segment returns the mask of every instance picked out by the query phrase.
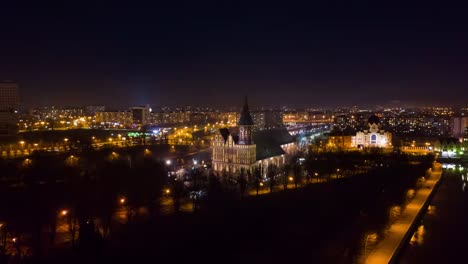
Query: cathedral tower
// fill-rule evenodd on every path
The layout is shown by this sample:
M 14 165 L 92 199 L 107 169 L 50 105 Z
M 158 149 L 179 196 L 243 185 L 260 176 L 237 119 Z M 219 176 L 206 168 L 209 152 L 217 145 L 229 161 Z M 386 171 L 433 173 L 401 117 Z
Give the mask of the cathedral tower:
M 254 144 L 252 138 L 252 128 L 254 124 L 248 107 L 247 97 L 245 97 L 245 101 L 244 104 L 238 124 L 239 128 L 239 144 L 242 145 L 250 145 Z

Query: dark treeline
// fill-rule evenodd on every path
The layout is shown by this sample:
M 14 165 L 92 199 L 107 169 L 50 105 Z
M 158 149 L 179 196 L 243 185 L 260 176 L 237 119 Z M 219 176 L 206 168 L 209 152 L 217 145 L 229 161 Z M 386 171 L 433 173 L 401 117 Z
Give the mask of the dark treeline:
M 79 156 L 69 155 L 52 155 L 36 154 L 25 160 L 1 160 L 2 178 L 0 186 L 0 219 L 4 240 L 1 244 L 1 255 L 9 254 L 24 260 L 32 257 L 41 258 L 43 254 L 54 248 L 58 220 L 60 219 L 66 223 L 71 239 L 71 246 L 83 255 L 94 254 L 101 248 L 112 227 L 112 216 L 118 207 L 125 207 L 128 222 L 132 222 L 138 212 L 138 208 L 145 206 L 152 216 L 158 213 L 159 199 L 167 182 L 167 174 L 165 164 L 150 153 L 168 151 L 157 147 L 147 149 L 135 147 L 127 149 L 119 149 L 118 153 L 111 149 L 81 152 Z
M 132 148 L 115 152 L 111 149 L 82 152 L 79 157 L 68 155 L 54 156 L 36 155 L 28 163 L 20 162 L 15 166 L 5 160 L 1 165 L 4 179 L 0 185 L 0 204 L 3 238 L 16 238 L 15 242 L 0 241 L 2 254 L 21 255 L 23 260 L 32 259 L 62 260 L 62 254 L 68 263 L 77 256 L 108 259 L 115 257 L 152 257 L 176 261 L 204 259 L 208 261 L 224 254 L 223 262 L 277 262 L 306 256 L 326 261 L 339 256 L 357 255 L 363 234 L 381 230 L 387 223 L 391 206 L 404 204 L 408 189 L 415 188 L 418 179 L 431 164 L 433 156 L 422 157 L 417 163 L 410 161 L 410 157 L 401 154 L 361 153 L 312 153 L 301 161 L 297 156 L 286 168 L 270 168 L 266 186 L 272 192 L 275 185 L 284 184 L 291 174 L 294 185 L 304 187 L 258 196 L 246 196 L 246 190 L 259 188 L 261 181 L 257 171 L 252 174 L 242 171 L 237 175 L 214 175 L 204 169 L 192 168 L 185 177 L 190 180 L 190 186 L 175 177 L 168 177 L 166 164 L 150 153 L 168 151 L 161 149 Z M 179 211 L 182 202 L 189 197 L 193 202 L 194 214 L 177 213 L 170 216 L 159 216 L 160 199 L 169 187 L 175 213 Z M 57 224 L 65 219 L 71 244 L 65 249 L 55 247 Z M 123 207 L 128 223 L 114 230 L 112 215 Z M 138 216 L 140 207 L 146 207 L 150 217 L 143 221 Z M 317 177 L 322 184 L 310 184 Z
M 407 190 L 416 187 L 417 181 L 431 165 L 432 161 L 428 160 L 417 165 L 395 162 L 352 177 L 342 178 L 322 184 L 312 184 L 299 189 L 282 192 L 274 192 L 270 195 L 246 197 L 240 202 L 221 192 L 208 198 L 208 203 L 197 214 L 172 216 L 164 219 L 151 221 L 136 227 L 130 232 L 126 232 L 123 239 L 107 252 L 109 258 L 116 257 L 163 259 L 177 262 L 201 260 L 208 262 L 219 261 L 231 263 L 283 263 L 287 261 L 299 262 L 305 260 L 319 261 L 319 263 L 352 263 L 353 257 L 357 255 L 364 235 L 370 232 L 379 232 L 387 225 L 391 207 L 404 204 L 407 198 Z

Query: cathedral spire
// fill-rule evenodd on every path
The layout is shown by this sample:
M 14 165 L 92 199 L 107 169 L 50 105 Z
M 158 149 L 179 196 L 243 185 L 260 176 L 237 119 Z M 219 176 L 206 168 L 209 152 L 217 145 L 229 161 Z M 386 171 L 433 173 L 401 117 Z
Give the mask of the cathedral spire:
M 240 118 L 238 124 L 239 125 L 247 126 L 251 126 L 254 125 L 249 109 L 248 104 L 247 96 L 245 96 L 245 99 L 243 107 Z

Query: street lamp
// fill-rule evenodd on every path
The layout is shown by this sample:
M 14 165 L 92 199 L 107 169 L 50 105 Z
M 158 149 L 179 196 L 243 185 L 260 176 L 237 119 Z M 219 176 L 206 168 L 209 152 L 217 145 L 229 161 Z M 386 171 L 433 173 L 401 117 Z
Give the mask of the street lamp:
M 21 149 L 22 151 L 25 143 L 25 141 L 20 141 L 19 143 L 21 147 Z
M 166 160 L 166 165 L 171 165 L 171 160 Z

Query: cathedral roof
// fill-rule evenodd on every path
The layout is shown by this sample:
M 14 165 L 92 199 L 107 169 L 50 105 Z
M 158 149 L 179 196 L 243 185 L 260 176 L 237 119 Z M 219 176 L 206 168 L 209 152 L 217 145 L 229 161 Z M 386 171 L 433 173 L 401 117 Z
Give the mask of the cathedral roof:
M 256 145 L 256 160 L 260 160 L 272 157 L 281 155 L 285 153 L 281 147 L 284 144 L 293 143 L 294 139 L 287 130 L 286 128 L 277 128 L 275 129 L 264 130 L 256 132 L 253 136 L 253 139 Z
M 241 114 L 238 124 L 239 125 L 254 125 L 248 106 L 247 97 L 245 97 L 245 100 L 243 108 Z
M 373 115 L 369 117 L 368 122 L 370 124 L 380 124 L 380 118 L 378 116 L 374 115 Z
M 281 147 L 281 145 L 292 143 L 295 141 L 293 137 L 287 130 L 288 129 L 284 128 L 278 128 L 266 130 L 258 131 L 253 134 L 253 139 L 255 143 L 256 147 L 256 160 L 260 160 L 285 154 L 284 150 Z M 231 135 L 235 144 L 238 144 L 238 136 L 234 129 L 222 128 L 219 131 L 225 142 L 228 138 L 230 134 Z
M 230 134 L 232 136 L 233 140 L 235 143 L 236 145 L 238 142 L 238 138 L 239 140 L 238 134 L 234 131 L 233 130 L 235 129 L 224 128 L 220 128 L 219 131 L 225 142 L 226 142 Z

